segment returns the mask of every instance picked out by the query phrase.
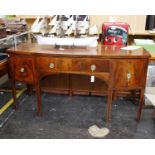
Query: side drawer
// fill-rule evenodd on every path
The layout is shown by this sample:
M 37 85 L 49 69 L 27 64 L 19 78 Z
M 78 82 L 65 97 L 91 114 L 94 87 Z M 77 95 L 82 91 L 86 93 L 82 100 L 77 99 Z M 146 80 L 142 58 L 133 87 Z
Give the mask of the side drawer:
M 71 59 L 67 58 L 63 58 L 47 57 L 37 57 L 36 59 L 36 63 L 38 68 L 40 71 L 53 72 L 66 72 L 70 70 L 71 63 Z
M 105 59 L 101 59 L 85 58 L 73 58 L 72 61 L 72 71 L 87 72 L 109 72 L 109 60 Z
M 22 82 L 29 83 L 33 83 L 34 79 L 34 75 L 33 72 L 34 74 L 33 67 L 34 69 L 33 64 L 33 59 L 29 57 L 19 57 L 15 56 L 14 58 L 13 56 L 13 62 L 12 60 L 14 67 L 14 75 L 16 80 Z

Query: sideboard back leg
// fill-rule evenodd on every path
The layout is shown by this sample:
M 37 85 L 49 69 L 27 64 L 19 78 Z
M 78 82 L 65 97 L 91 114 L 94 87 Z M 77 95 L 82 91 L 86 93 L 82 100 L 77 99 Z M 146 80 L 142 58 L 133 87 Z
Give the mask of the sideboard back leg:
M 42 115 L 41 110 L 41 92 L 40 83 L 38 82 L 36 82 L 35 86 L 36 90 L 37 104 L 37 115 L 40 115 L 38 116 Z
M 106 120 L 107 125 L 108 124 L 110 120 L 111 111 L 112 107 L 112 101 L 113 93 L 111 89 L 109 92 L 108 90 L 108 96 L 107 107 Z
M 141 89 L 140 93 L 140 97 L 138 110 L 137 115 L 137 121 L 139 121 L 141 117 L 142 110 L 144 103 L 144 89 Z

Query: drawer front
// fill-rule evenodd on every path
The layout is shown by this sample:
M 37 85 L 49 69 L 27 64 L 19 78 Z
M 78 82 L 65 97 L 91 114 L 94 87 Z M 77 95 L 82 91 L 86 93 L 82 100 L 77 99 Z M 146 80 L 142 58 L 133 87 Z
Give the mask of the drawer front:
M 109 60 L 100 59 L 84 58 L 73 58 L 72 61 L 72 71 L 87 72 L 109 72 Z
M 112 62 L 113 74 L 113 78 L 112 76 L 113 82 L 113 84 L 114 88 L 118 89 L 119 88 L 130 88 L 143 87 L 145 85 L 146 77 L 146 73 L 145 73 L 147 69 L 146 70 L 147 64 L 146 66 L 146 61 L 142 60 L 127 60 L 123 59 L 125 60 L 115 60 Z
M 15 80 L 16 79 L 18 81 L 28 83 L 32 83 L 34 81 L 33 74 L 33 59 L 28 57 L 27 58 L 23 57 L 14 57 L 13 61 L 14 65 Z
M 40 71 L 53 72 L 64 72 L 62 71 L 66 72 L 70 70 L 71 63 L 71 59 L 67 58 L 56 58 L 50 57 L 52 58 L 48 57 L 39 57 L 35 60 L 37 61 L 37 66 Z

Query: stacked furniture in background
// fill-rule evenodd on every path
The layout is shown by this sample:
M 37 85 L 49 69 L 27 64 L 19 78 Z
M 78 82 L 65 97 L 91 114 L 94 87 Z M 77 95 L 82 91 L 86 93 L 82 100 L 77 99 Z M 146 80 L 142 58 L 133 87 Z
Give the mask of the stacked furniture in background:
M 26 31 L 27 31 L 27 24 L 25 20 L 23 19 L 15 19 L 17 18 L 13 19 L 4 19 L 0 18 L 0 38 L 3 38 L 7 36 L 7 35 L 20 33 Z
M 0 20 L 0 38 L 3 38 L 7 36 L 6 27 L 6 26 L 3 20 L 1 18 Z

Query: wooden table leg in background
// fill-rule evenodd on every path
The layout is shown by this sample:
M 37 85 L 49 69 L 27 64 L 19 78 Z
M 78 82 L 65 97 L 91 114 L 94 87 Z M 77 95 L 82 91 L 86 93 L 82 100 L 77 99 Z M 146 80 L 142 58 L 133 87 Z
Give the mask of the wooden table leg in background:
M 140 120 L 143 107 L 144 103 L 144 89 L 141 89 L 140 93 L 140 97 L 138 110 L 137 115 L 137 121 L 139 121 Z

